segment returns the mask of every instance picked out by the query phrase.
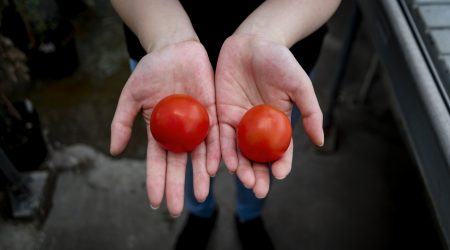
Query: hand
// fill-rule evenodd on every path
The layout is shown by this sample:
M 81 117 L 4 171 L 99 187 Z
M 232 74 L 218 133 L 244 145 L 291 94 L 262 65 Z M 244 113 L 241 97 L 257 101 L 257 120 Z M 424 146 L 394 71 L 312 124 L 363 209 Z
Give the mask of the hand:
M 245 112 L 254 106 L 263 103 L 272 105 L 282 111 L 290 118 L 293 102 L 298 106 L 302 114 L 304 129 L 314 144 L 322 145 L 324 141 L 324 136 L 322 128 L 322 113 L 315 95 L 311 81 L 289 50 L 285 47 L 269 40 L 265 40 L 255 35 L 235 34 L 227 39 L 223 45 L 219 57 L 216 72 L 216 98 L 220 132 L 220 140 L 222 156 L 229 171 L 236 172 L 238 177 L 247 188 L 252 188 L 257 198 L 264 198 L 269 190 L 270 179 L 268 165 L 249 161 L 237 150 L 236 139 L 236 128 Z M 272 173 L 275 178 L 282 179 L 288 175 L 291 169 L 293 153 L 292 139 L 289 147 L 281 159 L 272 163 Z
M 184 94 L 191 95 L 203 104 L 207 109 L 210 121 L 209 133 L 205 141 L 198 146 L 191 154 L 193 166 L 194 190 L 196 199 L 201 202 L 206 199 L 209 191 L 210 176 L 214 176 L 218 168 L 220 156 L 219 133 L 216 112 L 213 73 L 207 54 L 203 46 L 198 41 L 186 41 L 161 48 L 143 57 L 126 83 L 122 91 L 111 127 L 111 155 L 119 155 L 126 146 L 131 135 L 133 122 L 137 114 L 141 111 L 147 126 L 148 145 L 147 152 L 147 190 L 150 203 L 153 208 L 159 207 L 165 193 L 169 212 L 175 217 L 181 214 L 184 201 L 184 191 L 185 173 L 188 154 L 184 153 L 177 154 L 164 150 L 153 138 L 149 127 L 149 123 L 153 108 L 163 98 L 172 94 Z

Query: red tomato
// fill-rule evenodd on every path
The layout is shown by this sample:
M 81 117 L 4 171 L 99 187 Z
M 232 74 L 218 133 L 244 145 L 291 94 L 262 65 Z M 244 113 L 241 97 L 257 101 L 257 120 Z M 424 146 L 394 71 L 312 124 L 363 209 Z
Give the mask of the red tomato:
M 150 121 L 150 126 L 151 132 L 156 141 L 165 149 L 176 153 L 189 152 L 195 149 L 207 136 L 209 128 L 209 117 L 207 111 L 203 105 L 193 98 L 187 95 L 175 94 L 164 98 L 156 105 L 152 113 Z
M 237 143 L 242 154 L 249 159 L 256 162 L 266 163 L 275 161 L 281 158 L 281 157 L 287 149 L 291 141 L 292 131 L 290 121 L 285 114 L 269 105 L 258 105 L 247 111 L 242 118 L 237 128 Z

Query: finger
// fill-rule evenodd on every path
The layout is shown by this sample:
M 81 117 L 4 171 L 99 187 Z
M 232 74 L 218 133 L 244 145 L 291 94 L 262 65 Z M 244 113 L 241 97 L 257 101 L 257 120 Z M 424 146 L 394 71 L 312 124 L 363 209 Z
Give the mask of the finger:
M 194 194 L 198 202 L 202 202 L 205 200 L 209 192 L 210 177 L 206 169 L 206 147 L 204 141 L 193 151 L 191 155 L 192 159 L 193 180 L 194 190 Z
M 217 123 L 211 127 L 208 136 L 206 140 L 206 157 L 207 157 L 206 161 L 206 165 L 207 171 L 210 176 L 215 176 L 217 172 L 219 167 L 221 154 L 220 149 L 219 132 L 219 128 L 217 124 Z
M 251 162 L 247 159 L 239 152 L 238 154 L 238 158 L 239 162 L 236 173 L 238 177 L 241 181 L 244 186 L 249 189 L 253 188 L 255 184 L 255 178 L 254 171 L 251 166 Z
M 269 167 L 265 164 L 258 163 L 254 163 L 253 166 L 256 182 L 253 188 L 254 193 L 257 198 L 261 199 L 266 197 L 269 191 L 270 183 L 270 178 Z
M 134 101 L 126 87 L 125 87 L 120 96 L 113 120 L 111 126 L 111 134 L 110 153 L 115 156 L 121 153 L 125 148 L 130 138 L 132 130 L 133 123 L 137 114 L 140 110 L 140 105 Z
M 293 149 L 293 143 L 292 138 L 290 144 L 286 151 L 280 159 L 272 163 L 272 168 L 271 166 L 272 174 L 276 179 L 281 180 L 285 178 L 290 172 L 292 167 Z
M 186 169 L 187 157 L 187 153 L 174 153 L 169 151 L 167 154 L 167 161 L 166 184 L 166 192 L 167 206 L 170 214 L 174 217 L 178 217 L 181 213 L 183 208 L 184 202 L 184 190 Z
M 146 181 L 147 185 L 147 192 L 151 207 L 155 209 L 159 207 L 163 199 L 164 191 L 165 187 L 166 171 L 166 158 L 167 154 L 165 150 L 160 147 L 150 134 L 149 138 L 147 150 L 147 177 Z
M 220 131 L 220 145 L 223 159 L 229 171 L 233 172 L 237 171 L 239 159 L 238 161 L 238 155 L 236 149 L 236 134 L 234 128 L 227 124 L 222 123 L 219 125 Z
M 304 71 L 300 67 L 298 78 L 300 81 L 297 88 L 295 90 L 292 97 L 295 103 L 301 112 L 303 123 L 304 128 L 306 133 L 312 142 L 317 145 L 321 147 L 324 143 L 323 120 L 323 116 L 317 99 L 311 81 Z

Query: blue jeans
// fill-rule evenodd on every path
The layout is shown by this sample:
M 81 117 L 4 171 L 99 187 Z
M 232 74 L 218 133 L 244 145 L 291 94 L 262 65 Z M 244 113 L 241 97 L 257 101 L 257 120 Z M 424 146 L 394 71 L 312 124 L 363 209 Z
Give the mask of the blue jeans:
M 193 184 L 192 162 L 189 156 L 187 165 L 187 169 L 185 185 L 185 193 L 186 205 L 189 211 L 193 214 L 200 217 L 207 218 L 211 216 L 216 208 L 216 203 L 213 192 L 214 178 L 211 178 L 210 185 L 210 191 L 205 201 L 201 203 L 197 201 L 194 195 Z M 237 190 L 236 215 L 241 222 L 251 220 L 260 216 L 266 199 L 258 199 L 252 190 L 245 187 L 239 179 L 235 175 L 235 179 Z M 300 115 L 300 113 L 295 104 L 291 116 L 291 123 L 293 128 Z M 131 70 L 134 70 L 137 64 L 136 60 L 130 58 L 129 62 Z

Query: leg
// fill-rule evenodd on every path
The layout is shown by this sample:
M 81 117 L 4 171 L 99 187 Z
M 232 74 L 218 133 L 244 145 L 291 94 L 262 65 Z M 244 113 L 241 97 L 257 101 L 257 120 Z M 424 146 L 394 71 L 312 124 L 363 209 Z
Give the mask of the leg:
M 236 215 L 240 222 L 245 222 L 256 218 L 261 216 L 261 213 L 266 199 L 257 199 L 252 189 L 247 189 L 238 178 L 236 175 L 235 178 L 237 189 L 237 198 L 236 211 Z
M 194 194 L 193 185 L 193 179 L 192 162 L 189 156 L 187 167 L 185 186 L 185 192 L 186 204 L 187 208 L 191 214 L 195 215 L 202 218 L 210 218 L 213 214 L 216 209 L 216 202 L 213 193 L 212 187 L 214 182 L 214 178 L 211 178 L 210 185 L 210 190 L 208 195 L 206 199 L 203 203 L 199 203 L 196 199 Z
M 189 156 L 186 173 L 185 190 L 186 205 L 189 212 L 187 220 L 176 242 L 175 249 L 206 249 L 212 230 L 214 227 L 217 216 L 216 202 L 211 188 L 213 184 L 213 178 L 211 178 L 210 187 L 210 191 L 206 199 L 202 204 L 198 202 L 195 197 L 193 187 L 193 179 L 192 162 Z
M 257 199 L 252 189 L 246 188 L 236 175 L 235 179 L 237 188 L 237 196 L 236 213 L 235 218 L 237 227 L 238 235 L 242 245 L 242 249 L 274 249 L 274 248 L 269 235 L 264 225 L 261 214 L 266 199 Z

